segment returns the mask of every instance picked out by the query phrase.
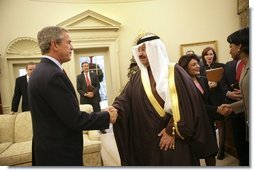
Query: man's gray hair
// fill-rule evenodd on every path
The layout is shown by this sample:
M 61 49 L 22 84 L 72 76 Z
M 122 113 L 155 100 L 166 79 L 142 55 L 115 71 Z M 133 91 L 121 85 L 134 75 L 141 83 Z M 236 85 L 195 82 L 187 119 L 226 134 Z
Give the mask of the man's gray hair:
M 67 30 L 58 26 L 49 26 L 44 28 L 40 31 L 39 31 L 37 35 L 38 45 L 40 47 L 42 55 L 43 55 L 47 54 L 50 50 L 51 40 L 56 41 L 56 43 L 61 43 L 63 36 L 62 38 L 62 33 L 64 32 L 68 32 Z

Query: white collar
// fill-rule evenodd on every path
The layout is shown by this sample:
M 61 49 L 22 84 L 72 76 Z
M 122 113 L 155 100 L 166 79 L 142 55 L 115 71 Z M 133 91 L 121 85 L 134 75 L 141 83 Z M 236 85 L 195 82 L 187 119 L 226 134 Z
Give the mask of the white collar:
M 48 59 L 52 61 L 62 70 L 63 70 L 63 68 L 59 61 L 58 62 L 55 58 L 45 55 L 43 55 L 43 57 Z

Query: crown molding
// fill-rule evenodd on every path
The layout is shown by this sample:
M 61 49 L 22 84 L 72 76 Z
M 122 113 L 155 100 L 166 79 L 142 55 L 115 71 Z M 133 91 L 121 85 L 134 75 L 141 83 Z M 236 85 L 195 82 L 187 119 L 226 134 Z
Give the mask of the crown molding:
M 29 56 L 37 54 L 40 54 L 40 50 L 36 39 L 29 37 L 22 37 L 18 38 L 9 43 L 8 47 L 7 45 L 6 55 L 14 55 L 25 56 Z
M 29 0 L 32 1 L 44 2 L 53 3 L 76 3 L 91 4 L 105 4 L 120 3 L 129 3 L 138 2 L 142 2 L 153 1 L 151 0 Z
M 69 19 L 62 22 L 63 23 L 58 24 L 58 26 L 66 28 L 68 30 L 115 30 L 115 31 L 119 29 L 121 25 L 121 23 L 95 12 L 91 10 L 88 10 L 75 16 Z

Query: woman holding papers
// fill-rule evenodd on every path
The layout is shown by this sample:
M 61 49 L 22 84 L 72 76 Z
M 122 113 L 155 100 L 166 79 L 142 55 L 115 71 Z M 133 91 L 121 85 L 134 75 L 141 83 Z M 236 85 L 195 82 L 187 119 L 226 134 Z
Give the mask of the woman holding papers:
M 208 70 L 218 68 L 223 68 L 225 64 L 216 62 L 217 60 L 217 56 L 215 50 L 211 47 L 207 47 L 202 51 L 202 55 L 201 57 L 204 64 L 205 69 Z M 218 85 L 216 81 L 212 80 L 210 80 L 208 79 L 209 82 L 208 83 L 210 88 L 218 88 L 220 87 L 216 85 Z M 223 100 L 221 100 L 221 97 L 217 97 L 220 98 L 221 102 L 223 102 Z M 218 103 L 217 101 L 213 103 Z
M 207 72 L 207 76 L 210 94 L 211 104 L 219 106 L 220 105 L 224 102 L 224 98 L 222 90 L 220 86 L 220 79 L 222 75 L 224 64 L 222 63 L 218 63 L 217 60 L 217 56 L 215 50 L 211 47 L 206 47 L 202 52 L 202 60 L 204 64 L 205 69 Z M 225 122 L 226 121 L 222 120 L 220 121 L 216 121 L 216 125 L 219 131 L 219 151 L 217 157 L 217 159 L 221 160 L 225 158 L 224 157 L 225 145 L 224 147 L 226 132 Z M 220 68 L 222 72 L 218 72 L 220 71 Z

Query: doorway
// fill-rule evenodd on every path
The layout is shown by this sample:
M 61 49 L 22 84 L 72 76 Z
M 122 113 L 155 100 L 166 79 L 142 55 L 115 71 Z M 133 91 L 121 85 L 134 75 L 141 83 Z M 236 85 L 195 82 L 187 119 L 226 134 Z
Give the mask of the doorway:
M 26 64 L 15 64 L 13 65 L 14 75 L 15 80 L 16 78 L 21 76 L 26 75 L 27 71 L 26 73 Z
M 96 55 L 98 56 L 81 56 L 79 57 L 79 61 L 80 65 L 79 65 L 80 67 L 83 62 L 88 62 L 89 64 L 89 71 L 92 72 L 96 73 L 100 82 L 100 87 L 99 92 L 101 100 L 100 105 L 101 109 L 104 109 L 108 107 L 108 98 L 107 94 L 106 79 L 105 68 L 104 63 L 104 56 L 100 55 Z
M 20 63 L 18 64 L 14 64 L 13 67 L 14 76 L 15 80 L 19 77 L 27 74 L 26 69 L 26 63 L 22 64 L 24 63 Z M 22 111 L 21 108 L 21 103 L 23 99 L 22 100 L 22 95 L 18 106 L 18 111 L 16 112 L 20 112 Z M 13 96 L 15 84 L 13 84 L 12 93 L 12 98 Z
M 99 79 L 100 83 L 100 87 L 99 91 L 101 99 L 100 105 L 102 110 L 108 107 L 108 105 L 110 101 L 108 93 L 110 92 L 111 83 L 110 68 L 109 61 L 108 48 L 102 47 L 99 47 L 95 48 L 89 48 L 75 49 L 74 52 L 75 58 L 74 56 L 75 62 L 76 75 L 80 74 L 82 70 L 81 65 L 82 62 L 88 62 L 89 66 L 90 72 L 95 72 L 97 75 Z M 78 98 L 80 98 L 79 96 L 78 94 Z

